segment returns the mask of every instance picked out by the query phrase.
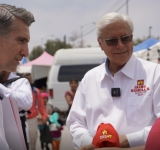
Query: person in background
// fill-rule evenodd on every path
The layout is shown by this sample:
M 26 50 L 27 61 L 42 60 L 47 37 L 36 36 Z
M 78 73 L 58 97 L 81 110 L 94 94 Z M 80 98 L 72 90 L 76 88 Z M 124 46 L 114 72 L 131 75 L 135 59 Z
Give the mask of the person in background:
M 160 118 L 158 118 L 153 125 L 150 131 L 146 142 L 145 149 L 146 150 L 160 150 L 160 143 L 159 139 L 160 135 Z
M 78 80 L 74 78 L 72 78 L 69 83 L 70 84 L 70 88 L 72 88 L 68 91 L 66 91 L 65 96 L 65 98 L 67 102 L 69 107 L 68 108 L 67 115 L 68 115 L 72 105 L 75 94 L 78 86 Z
M 46 150 L 49 150 L 49 148 L 48 144 L 52 142 L 52 138 L 50 141 L 51 136 L 47 134 L 51 134 L 50 133 L 49 131 L 49 127 L 46 122 L 46 124 L 43 124 L 42 117 L 40 114 L 37 116 L 38 122 L 38 128 L 40 132 L 40 136 L 41 148 L 43 150 L 45 146 Z M 51 114 L 52 116 L 53 111 L 53 107 L 49 104 L 48 103 L 48 93 L 44 92 L 43 92 L 40 94 L 42 99 L 43 99 L 44 105 L 44 110 L 45 108 L 48 115 L 48 119 L 50 116 Z M 49 132 L 49 133 L 43 133 L 45 132 Z
M 92 69 L 85 74 L 76 92 L 72 106 L 66 122 L 72 136 L 75 149 L 84 150 L 93 150 L 95 146 L 92 143 L 98 127 L 102 123 L 108 123 L 112 125 L 118 134 L 119 138 L 120 147 L 116 148 L 96 148 L 96 150 L 117 150 L 121 149 L 130 150 L 144 150 L 144 149 L 149 132 L 156 119 L 160 117 L 160 73 L 160 65 L 158 64 L 147 61 L 137 58 L 133 55 L 133 22 L 128 16 L 113 12 L 105 15 L 97 22 L 97 40 L 102 50 L 106 55 L 107 59 L 104 63 Z M 104 135 L 96 138 L 103 138 L 107 135 Z
M 29 26 L 35 21 L 34 17 L 32 13 L 23 8 L 22 8 L 7 4 L 0 4 L 0 71 L 2 71 L 15 72 L 17 66 L 22 59 L 24 57 L 28 57 L 28 43 L 30 40 Z M 0 130 L 0 143 L 1 149 L 5 150 L 9 149 L 9 146 L 6 140 L 4 131 L 3 122 L 3 112 L 2 107 L 0 102 Z M 7 93 L 3 92 L 4 88 L 4 87 L 1 83 L 0 86 L 0 99 L 3 99 L 3 97 L 7 97 L 10 95 Z
M 60 148 L 61 134 L 61 130 L 63 130 L 63 128 L 61 122 L 59 118 L 59 114 L 58 112 L 54 112 L 50 117 L 49 120 L 50 124 L 49 125 L 50 131 L 52 138 L 52 150 L 59 150 Z
M 32 93 L 30 84 L 28 80 L 29 79 L 23 78 L 18 78 L 20 77 L 14 74 L 15 73 L 5 71 L 1 71 L 0 74 L 0 83 L 6 86 L 7 87 L 4 87 L 3 93 L 8 93 L 10 99 L 14 100 L 18 103 L 17 104 L 20 114 L 20 116 L 22 127 L 24 137 L 27 149 L 27 150 L 30 148 L 28 148 L 26 132 L 26 124 L 25 126 L 26 119 L 26 115 L 27 111 L 31 108 L 33 99 L 32 97 Z M 11 79 L 18 79 L 12 82 L 11 83 Z M 7 82 L 9 83 L 7 84 L 6 84 Z M 9 82 L 10 81 L 10 84 Z
M 37 129 L 37 118 L 39 111 L 42 117 L 42 121 L 44 125 L 47 122 L 48 118 L 48 116 L 45 109 L 43 99 L 41 97 L 40 92 L 37 88 L 33 86 L 33 83 L 32 78 L 30 73 L 27 74 L 22 75 L 27 78 L 28 78 L 29 81 L 31 85 L 32 91 L 33 100 L 32 107 L 30 109 L 30 114 L 28 114 L 27 119 L 29 134 L 30 150 L 35 150 L 36 148 L 36 143 L 38 134 Z

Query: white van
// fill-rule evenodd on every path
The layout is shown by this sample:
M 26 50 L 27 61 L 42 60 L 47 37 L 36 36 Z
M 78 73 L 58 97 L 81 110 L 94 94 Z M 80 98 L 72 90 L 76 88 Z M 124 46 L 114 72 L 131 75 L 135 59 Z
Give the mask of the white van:
M 99 46 L 98 48 L 83 48 L 65 49 L 61 49 L 56 52 L 54 56 L 53 63 L 50 69 L 48 78 L 47 82 L 47 86 L 49 93 L 49 100 L 52 104 L 53 106 L 57 108 L 61 111 L 67 111 L 68 107 L 68 105 L 65 99 L 65 92 L 70 89 L 69 83 L 70 79 L 75 78 L 80 82 L 86 72 L 94 67 L 95 67 L 103 63 L 106 58 L 106 56 Z

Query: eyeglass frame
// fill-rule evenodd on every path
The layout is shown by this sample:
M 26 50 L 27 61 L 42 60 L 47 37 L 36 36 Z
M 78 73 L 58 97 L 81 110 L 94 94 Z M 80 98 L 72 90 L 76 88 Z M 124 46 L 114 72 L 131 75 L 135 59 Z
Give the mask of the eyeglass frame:
M 106 44 L 109 46 L 117 46 L 118 42 L 118 40 L 121 40 L 122 43 L 125 44 L 127 44 L 131 42 L 133 38 L 133 34 L 129 35 L 125 35 L 119 38 L 116 38 L 105 39 Z M 125 37 L 131 37 L 130 41 L 127 41 L 127 43 L 123 43 L 125 41 L 122 41 L 122 37 L 123 39 Z M 116 39 L 116 44 L 111 44 L 111 45 L 106 42 L 110 40 L 115 40 Z

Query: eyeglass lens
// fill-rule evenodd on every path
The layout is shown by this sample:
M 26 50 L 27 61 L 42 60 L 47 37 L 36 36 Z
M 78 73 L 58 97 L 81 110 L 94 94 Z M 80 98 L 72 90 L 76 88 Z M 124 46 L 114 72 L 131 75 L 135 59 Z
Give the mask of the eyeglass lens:
M 132 35 L 128 35 L 130 36 L 124 36 L 120 38 L 120 39 L 123 44 L 127 44 L 132 41 Z M 118 43 L 118 39 L 116 38 L 112 38 L 114 39 L 110 39 L 106 40 L 107 45 L 110 46 L 116 46 Z

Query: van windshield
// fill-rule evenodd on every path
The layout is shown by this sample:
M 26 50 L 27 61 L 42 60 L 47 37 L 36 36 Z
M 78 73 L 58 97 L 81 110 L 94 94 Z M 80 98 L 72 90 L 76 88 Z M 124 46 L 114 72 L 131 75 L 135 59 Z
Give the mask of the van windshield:
M 59 72 L 58 77 L 58 81 L 61 82 L 68 82 L 71 80 L 69 79 L 75 78 L 79 81 L 81 81 L 86 72 L 95 67 L 101 64 L 89 64 L 87 65 L 73 65 L 61 66 Z

